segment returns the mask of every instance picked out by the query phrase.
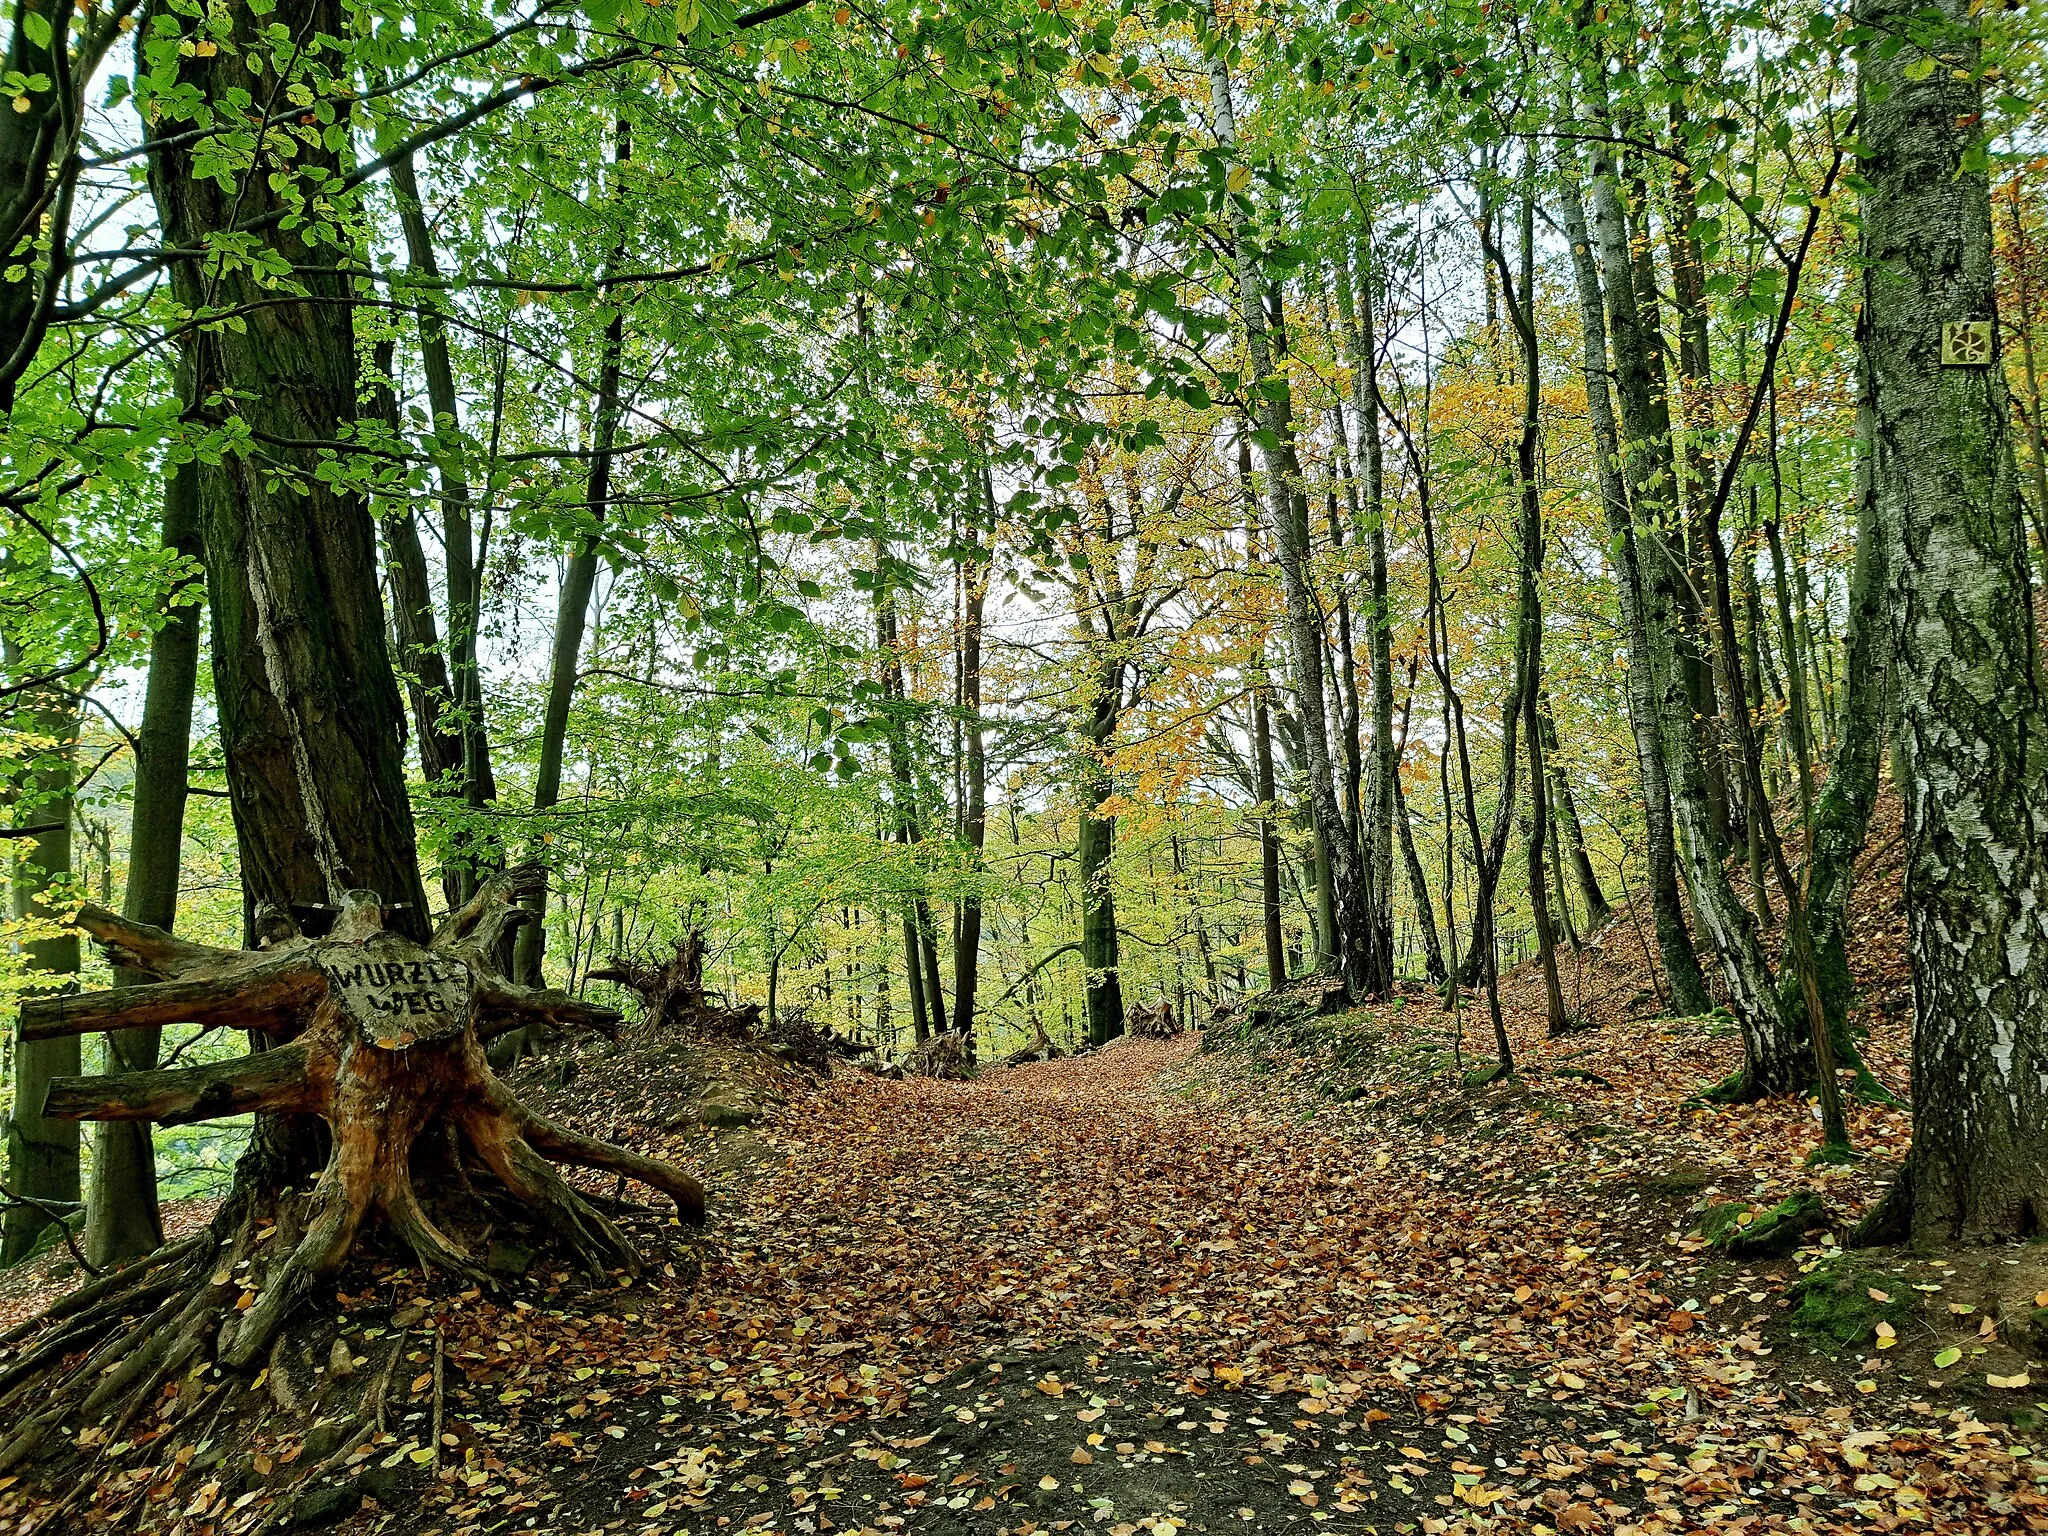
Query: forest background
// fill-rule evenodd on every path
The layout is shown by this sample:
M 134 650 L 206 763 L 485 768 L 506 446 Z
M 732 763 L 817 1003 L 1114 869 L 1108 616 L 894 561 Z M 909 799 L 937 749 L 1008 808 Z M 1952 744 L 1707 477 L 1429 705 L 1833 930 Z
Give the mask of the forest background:
M 1598 935 L 1655 957 L 1655 1008 L 1733 1019 L 1751 1050 L 1735 1095 L 1812 1085 L 1798 1007 L 1758 1001 L 1813 976 L 1837 1024 L 1847 980 L 1828 969 L 1895 702 L 1858 562 L 1864 163 L 1858 70 L 1957 85 L 1980 110 L 1952 119 L 1965 173 L 1991 178 L 1997 327 L 1951 338 L 2006 380 L 2026 517 L 2016 554 L 2048 574 L 2036 311 L 2042 300 L 2038 6 L 1959 13 L 1796 4 L 1335 6 L 1142 3 L 409 5 L 14 2 L 4 83 L 4 628 L 14 899 L 0 1005 L 92 972 L 61 919 L 82 897 L 223 945 L 254 934 L 250 845 L 238 842 L 215 677 L 275 665 L 250 614 L 202 605 L 230 501 L 256 526 L 299 497 L 371 509 L 389 676 L 336 679 L 362 730 L 404 730 L 422 883 L 386 897 L 454 907 L 506 862 L 541 862 L 550 882 L 518 963 L 567 991 L 617 1000 L 592 970 L 702 934 L 710 987 L 893 1048 L 950 1026 L 993 1055 L 1033 1038 L 1106 1041 L 1134 1005 L 1168 998 L 1182 1017 L 1319 970 L 1370 996 L 1398 977 L 1488 991 L 1497 968 L 1542 955 L 1557 1029 L 1573 1025 L 1572 952 Z M 18 1108 L 12 1157 L 57 1169 L 7 1221 L 18 1254 L 96 1177 L 194 1190 L 233 1161 L 236 1128 L 105 1134 L 81 1176 L 76 1133 Z M 109 1037 L 112 1065 L 237 1052 L 240 1040 L 179 1025 L 159 1041 Z M 10 1047 L 16 1103 L 80 1063 L 76 1040 Z M 1760 938 L 1795 902 L 1815 913 L 1810 963 L 1759 969 Z

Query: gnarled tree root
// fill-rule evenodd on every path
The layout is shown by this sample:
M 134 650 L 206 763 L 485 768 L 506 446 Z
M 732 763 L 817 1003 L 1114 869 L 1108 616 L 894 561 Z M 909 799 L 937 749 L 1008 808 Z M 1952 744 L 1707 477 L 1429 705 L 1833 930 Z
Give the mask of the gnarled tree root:
M 617 1227 L 557 1173 L 550 1160 L 633 1177 L 672 1197 L 682 1221 L 703 1221 L 704 1189 L 684 1171 L 569 1130 L 527 1110 L 490 1070 L 484 1047 L 492 1032 L 534 1019 L 606 1028 L 617 1016 L 561 995 L 515 986 L 493 972 L 490 958 L 513 915 L 517 876 L 501 876 L 443 926 L 431 950 L 382 930 L 380 905 L 371 893 L 352 893 L 331 936 L 317 942 L 288 938 L 259 953 L 207 949 L 88 908 L 80 921 L 126 963 L 163 978 L 158 984 L 29 1005 L 23 1033 L 37 1038 L 130 1027 L 132 1019 L 207 1018 L 267 1035 L 277 1043 L 241 1059 L 192 1068 L 56 1081 L 44 1111 L 59 1118 L 178 1122 L 257 1111 L 259 1134 L 212 1229 L 97 1281 L 9 1340 L 23 1348 L 0 1372 L 0 1421 L 15 1425 L 0 1447 L 0 1476 L 19 1468 L 59 1426 L 104 1426 L 116 1438 L 151 1406 L 174 1419 L 205 1395 L 208 1366 L 247 1372 L 264 1360 L 302 1300 L 341 1268 L 366 1230 L 381 1225 L 424 1266 L 474 1282 L 488 1278 L 459 1234 L 517 1207 L 573 1262 L 594 1273 L 640 1269 L 640 1253 Z M 306 1145 L 314 1118 L 325 1125 L 326 1159 L 310 1188 L 290 1189 L 277 1148 Z M 480 1165 L 472 1182 L 464 1154 Z

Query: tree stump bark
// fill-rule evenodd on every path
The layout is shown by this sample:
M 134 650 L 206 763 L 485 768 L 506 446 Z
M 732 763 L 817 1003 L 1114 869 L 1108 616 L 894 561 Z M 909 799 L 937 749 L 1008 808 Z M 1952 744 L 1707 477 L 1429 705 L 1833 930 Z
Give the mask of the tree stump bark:
M 170 1378 L 212 1354 L 223 1367 L 246 1368 L 262 1359 L 287 1316 L 316 1283 L 338 1270 L 376 1217 L 426 1266 L 480 1281 L 484 1268 L 458 1236 L 466 1225 L 503 1224 L 507 1209 L 546 1230 L 573 1261 L 594 1272 L 639 1269 L 639 1253 L 606 1217 L 559 1176 L 554 1162 L 605 1169 L 661 1189 L 690 1225 L 703 1221 L 703 1188 L 685 1171 L 565 1129 L 522 1105 L 489 1068 L 484 1049 L 495 1035 L 536 1022 L 613 1031 L 619 1015 L 554 991 L 516 986 L 494 968 L 500 937 L 528 914 L 513 904 L 522 876 L 499 874 L 444 923 L 427 946 L 385 929 L 382 901 L 371 891 L 351 891 L 331 933 L 315 941 L 289 933 L 252 952 L 201 946 L 88 905 L 77 919 L 117 963 L 160 980 L 97 994 L 43 999 L 22 1008 L 21 1038 L 32 1041 L 182 1022 L 248 1029 L 257 1048 L 249 1056 L 192 1067 L 55 1080 L 42 1108 L 52 1119 L 181 1123 L 253 1112 L 287 1136 L 259 1134 L 210 1233 L 172 1262 L 172 1249 L 123 1272 L 106 1296 L 0 1374 L 0 1413 L 89 1344 L 101 1345 L 68 1372 L 0 1450 L 0 1470 L 18 1465 L 63 1417 L 137 1411 Z M 327 1126 L 327 1163 L 308 1193 L 285 1189 L 264 1161 L 309 1116 Z M 138 1327 L 118 1327 L 146 1295 L 163 1301 Z

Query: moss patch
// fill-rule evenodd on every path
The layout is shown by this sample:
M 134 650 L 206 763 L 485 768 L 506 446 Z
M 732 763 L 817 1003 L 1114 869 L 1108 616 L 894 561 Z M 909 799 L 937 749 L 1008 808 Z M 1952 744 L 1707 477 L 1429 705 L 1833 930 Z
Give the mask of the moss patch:
M 1818 1194 L 1801 1190 L 1761 1213 L 1744 1203 L 1719 1203 L 1709 1206 L 1701 1218 L 1699 1230 L 1709 1243 L 1734 1258 L 1784 1257 L 1797 1250 L 1808 1233 L 1826 1224 L 1825 1208 Z
M 1798 1332 L 1845 1347 L 1869 1346 L 1878 1337 L 1877 1326 L 1881 1321 L 1902 1334 L 1915 1317 L 1918 1309 L 1910 1279 L 1888 1267 L 1852 1254 L 1828 1261 L 1796 1282 L 1787 1293 L 1794 1304 L 1789 1323 Z

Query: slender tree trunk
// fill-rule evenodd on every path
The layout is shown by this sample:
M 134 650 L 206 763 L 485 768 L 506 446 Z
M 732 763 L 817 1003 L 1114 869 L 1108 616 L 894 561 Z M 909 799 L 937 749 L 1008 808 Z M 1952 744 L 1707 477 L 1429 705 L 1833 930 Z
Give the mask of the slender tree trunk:
M 888 570 L 892 557 L 885 542 L 878 536 L 874 546 L 876 571 L 875 608 L 877 643 L 882 672 L 882 695 L 888 714 L 887 745 L 892 785 L 892 830 L 897 841 L 908 851 L 922 842 L 904 717 L 905 685 L 899 649 L 895 589 Z M 942 1001 L 927 994 L 922 927 L 922 895 L 905 905 L 902 917 L 906 979 L 915 1042 L 922 1043 L 945 1024 Z
M 1261 260 L 1235 194 L 1229 195 L 1227 216 L 1235 246 L 1240 320 L 1267 469 L 1270 512 L 1281 573 L 1298 702 L 1305 738 L 1311 812 L 1329 856 L 1336 953 L 1340 975 L 1354 998 L 1373 991 L 1368 973 L 1363 882 L 1356 851 L 1346 833 L 1331 760 L 1325 707 L 1323 633 L 1308 581 L 1309 540 L 1301 468 L 1294 441 L 1291 398 L 1283 376 L 1274 373 L 1266 310 L 1266 285 Z M 1210 58 L 1211 105 L 1217 138 L 1225 158 L 1234 161 L 1236 137 L 1229 71 L 1219 51 Z
M 1677 320 L 1677 354 L 1680 419 L 1683 429 L 1681 498 L 1685 514 L 1685 548 L 1691 579 L 1681 593 L 1686 667 L 1700 732 L 1710 795 L 1726 847 L 1735 834 L 1740 779 L 1730 777 L 1723 706 L 1740 707 L 1739 679 L 1715 676 L 1710 615 L 1702 613 L 1693 595 L 1707 592 L 1715 562 L 1708 512 L 1715 495 L 1716 467 L 1708 445 L 1715 427 L 1704 265 L 1699 241 L 1692 231 L 1698 213 L 1688 162 L 1675 156 L 1670 165 L 1670 214 L 1665 231 Z M 1638 237 L 1638 268 L 1651 274 L 1651 286 L 1638 287 L 1647 313 L 1654 303 L 1654 255 L 1647 238 Z M 1673 102 L 1670 111 L 1674 145 L 1681 144 L 1685 115 L 1682 103 Z M 1647 201 L 1638 190 L 1637 204 L 1644 227 L 1650 218 Z
M 122 915 L 169 931 L 176 916 L 200 635 L 202 585 L 195 583 L 172 594 L 153 640 L 142 722 L 137 736 L 128 871 Z M 153 1141 L 146 1123 L 108 1121 L 97 1127 L 85 1234 L 87 1258 L 102 1267 L 153 1251 L 163 1243 Z M 167 477 L 163 538 L 164 546 L 197 563 L 201 555 L 197 465 L 176 466 Z M 108 1035 L 109 1070 L 146 1071 L 157 1065 L 161 1030 L 145 1029 Z M 146 978 L 123 970 L 116 981 L 133 986 Z
M 439 290 L 424 286 L 417 295 L 419 339 L 429 405 L 434 420 L 433 440 L 440 486 L 447 613 L 445 651 L 455 722 L 462 741 L 459 783 L 464 801 L 476 811 L 497 799 L 476 655 L 482 596 L 473 525 L 474 498 L 462 467 L 461 410 Z M 441 275 L 426 219 L 411 155 L 395 160 L 390 173 L 411 269 L 431 283 Z M 458 843 L 451 865 L 454 881 L 451 903 L 469 900 L 485 872 L 502 865 L 502 851 L 494 847 L 472 849 Z
M 1775 599 L 1785 662 L 1787 701 L 1787 733 L 1791 740 L 1799 782 L 1803 815 L 1810 821 L 1814 803 L 1812 734 L 1806 682 L 1806 669 L 1793 616 L 1786 574 L 1784 551 L 1777 517 L 1770 518 L 1764 525 L 1773 565 Z
M 585 536 L 571 552 L 560 587 L 536 770 L 532 809 L 541 818 L 558 803 L 571 712 L 599 558 L 600 539 L 595 533 Z M 592 442 L 584 497 L 587 516 L 602 523 L 610 501 L 612 458 L 622 408 L 621 385 L 625 327 L 625 301 L 616 300 L 601 338 L 597 395 L 593 403 Z M 520 928 L 515 943 L 514 976 L 524 985 L 541 984 L 545 945 L 545 919 L 549 882 L 545 875 L 525 904 L 537 915 Z M 614 163 L 621 168 L 632 159 L 630 124 L 622 118 L 615 125 Z M 533 1043 L 530 1031 L 520 1031 L 498 1055 L 515 1059 Z M 623 240 L 611 259 L 615 267 L 623 253 Z
M 1905 1168 L 1874 1224 L 1930 1241 L 1998 1242 L 2038 1236 L 2048 1224 L 2048 755 L 2042 741 L 2048 711 L 2036 647 L 2024 525 L 1999 348 L 1987 173 L 1964 160 L 1980 122 L 1982 41 L 1975 13 L 1959 0 L 1938 0 L 1939 19 L 1899 0 L 1862 0 L 1857 23 L 1912 42 L 1892 55 L 1873 47 L 1861 54 L 1863 354 L 1871 412 L 1870 489 L 1901 702 L 1897 768 L 1906 814 L 1906 906 L 1914 979 L 1914 1136 Z M 1989 366 L 1942 366 L 1942 325 L 1963 319 L 1988 323 Z
M 1368 554 L 1368 598 L 1360 614 L 1366 637 L 1372 718 L 1359 831 L 1367 909 L 1368 980 L 1385 989 L 1393 982 L 1394 828 L 1398 767 L 1393 738 L 1392 620 L 1389 599 L 1383 447 L 1379 427 L 1373 283 L 1362 251 L 1354 299 L 1354 276 L 1340 249 L 1336 277 L 1340 318 L 1344 326 L 1352 373 L 1352 412 L 1358 436 L 1356 460 L 1363 467 L 1363 496 L 1359 519 Z
M 965 584 L 961 649 L 961 694 L 965 725 L 965 789 L 962 817 L 963 837 L 970 851 L 971 876 L 979 879 L 986 834 L 986 756 L 982 717 L 982 626 L 994 532 L 994 497 L 988 471 L 984 465 L 979 478 L 989 546 L 984 546 L 970 533 L 971 562 L 963 574 Z M 978 887 L 972 887 L 961 900 L 954 955 L 954 1029 L 968 1041 L 973 1042 L 983 908 Z
M 1596 933 L 1612 917 L 1612 908 L 1593 868 L 1566 767 L 1560 760 L 1559 739 L 1553 714 L 1548 705 L 1546 689 L 1541 700 L 1540 741 L 1555 813 L 1553 819 L 1566 846 L 1572 864 L 1575 881 L 1586 910 L 1586 930 L 1589 935 Z
M 1697 1018 L 1713 1006 L 1686 923 L 1678 886 L 1675 835 L 1655 703 L 1656 691 L 1644 614 L 1639 551 L 1629 506 L 1621 437 L 1610 394 L 1606 312 L 1599 270 L 1580 199 L 1574 160 L 1560 161 L 1566 181 L 1559 204 L 1577 279 L 1585 350 L 1584 373 L 1609 550 L 1627 650 L 1629 714 L 1643 794 L 1648 892 L 1673 1015 Z
M 1507 282 L 1506 262 L 1497 250 L 1492 254 L 1502 270 L 1503 292 L 1511 308 L 1519 341 L 1523 412 L 1515 459 L 1520 508 L 1517 628 L 1524 653 L 1520 698 L 1530 761 L 1530 815 L 1526 841 L 1529 900 L 1545 986 L 1547 1029 L 1555 1037 L 1569 1028 L 1558 972 L 1545 866 L 1544 842 L 1549 823 L 1548 788 L 1542 766 L 1539 699 L 1542 689 L 1542 621 L 1538 580 L 1543 559 L 1544 534 L 1537 461 L 1541 398 L 1539 343 L 1535 327 L 1534 198 L 1535 163 L 1533 146 L 1527 149 L 1519 234 L 1520 269 L 1516 285 Z
M 1857 1068 L 1865 1091 L 1877 1090 L 1848 1031 L 1848 1013 L 1856 991 L 1847 956 L 1847 915 L 1855 863 L 1865 845 L 1869 821 L 1878 797 L 1885 746 L 1894 729 L 1897 707 L 1891 634 L 1886 613 L 1885 545 L 1874 523 L 1875 505 L 1869 482 L 1870 459 L 1867 449 L 1858 466 L 1859 529 L 1850 586 L 1846 646 L 1847 692 L 1828 777 L 1809 820 L 1810 834 L 1804 878 L 1806 910 L 1816 981 L 1837 1061 Z M 1789 1012 L 1802 1005 L 1789 952 L 1779 966 L 1781 1005 Z M 1868 445 L 1876 423 L 1867 397 L 1859 403 L 1859 442 Z
M 78 720 L 76 707 L 59 692 L 38 690 L 20 697 L 19 728 L 49 742 L 22 785 L 17 825 L 47 827 L 7 850 L 21 859 L 12 876 L 12 914 L 17 921 L 31 917 L 62 920 L 62 908 L 46 900 L 51 886 L 72 874 L 72 827 Z M 7 1133 L 7 1192 L 16 1197 L 71 1207 L 80 1201 L 80 1133 L 76 1121 L 51 1119 L 43 1113 L 44 1098 L 52 1079 L 77 1075 L 81 1069 L 80 1041 L 76 1036 L 52 1040 L 17 1039 L 14 1056 L 14 1100 Z M 10 1264 L 26 1256 L 53 1222 L 50 1206 L 11 1205 L 0 1220 L 0 1264 Z M 79 970 L 80 950 L 75 932 L 20 945 L 28 971 L 71 985 Z
M 1434 986 L 1443 986 L 1449 976 L 1433 910 L 1426 874 L 1415 846 L 1405 794 L 1397 779 L 1395 784 L 1396 806 L 1396 829 L 1414 906 L 1424 954 L 1426 979 Z
M 1281 911 L 1279 842 L 1276 819 L 1276 790 L 1269 704 L 1266 687 L 1253 689 L 1254 744 L 1258 795 L 1262 811 L 1258 819 L 1261 868 L 1261 912 L 1269 990 L 1278 990 L 1288 981 Z

